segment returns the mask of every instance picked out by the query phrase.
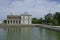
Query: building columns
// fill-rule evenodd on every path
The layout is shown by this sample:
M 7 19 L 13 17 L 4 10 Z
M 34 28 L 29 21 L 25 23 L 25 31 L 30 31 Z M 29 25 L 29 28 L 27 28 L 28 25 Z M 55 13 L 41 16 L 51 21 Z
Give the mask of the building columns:
M 8 25 L 8 21 L 7 19 L 7 23 Z
M 20 24 L 21 23 L 20 20 L 7 20 L 7 24 Z

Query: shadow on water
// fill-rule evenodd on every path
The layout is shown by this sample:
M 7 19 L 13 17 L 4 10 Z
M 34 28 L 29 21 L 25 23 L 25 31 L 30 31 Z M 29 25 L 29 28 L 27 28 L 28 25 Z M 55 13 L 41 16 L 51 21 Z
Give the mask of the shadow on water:
M 7 28 L 0 28 L 0 40 L 60 40 L 60 32 L 57 32 L 50 30 L 38 27 L 11 27 Z

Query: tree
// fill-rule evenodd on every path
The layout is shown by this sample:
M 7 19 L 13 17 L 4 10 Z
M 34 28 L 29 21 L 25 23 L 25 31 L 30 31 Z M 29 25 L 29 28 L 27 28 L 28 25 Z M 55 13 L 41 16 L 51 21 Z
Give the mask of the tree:
M 2 21 L 5 23 L 7 23 L 7 20 Z
M 32 18 L 32 22 L 33 24 L 37 24 L 37 18 Z
M 35 24 L 42 24 L 43 23 L 43 19 L 42 18 L 38 19 L 36 18 L 32 18 L 32 23 Z
M 36 23 L 41 24 L 43 23 L 43 19 L 41 18 L 37 20 L 39 21 Z
M 58 21 L 58 25 L 60 25 L 60 12 L 55 12 L 54 17 L 54 19 Z
M 45 23 L 48 24 L 52 23 L 53 16 L 51 15 L 53 14 L 48 13 L 50 14 L 45 15 L 44 19 L 45 17 Z
M 58 20 L 57 19 L 53 19 L 52 21 L 53 25 L 58 25 Z

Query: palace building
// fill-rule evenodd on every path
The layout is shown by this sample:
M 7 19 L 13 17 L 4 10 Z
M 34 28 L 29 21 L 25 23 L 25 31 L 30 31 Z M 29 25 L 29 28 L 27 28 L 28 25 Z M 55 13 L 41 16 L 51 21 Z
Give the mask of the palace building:
M 19 15 L 15 15 L 11 14 L 12 15 L 7 15 L 7 24 L 32 24 L 31 20 L 32 22 L 32 15 L 27 12 L 22 13 L 24 14 Z

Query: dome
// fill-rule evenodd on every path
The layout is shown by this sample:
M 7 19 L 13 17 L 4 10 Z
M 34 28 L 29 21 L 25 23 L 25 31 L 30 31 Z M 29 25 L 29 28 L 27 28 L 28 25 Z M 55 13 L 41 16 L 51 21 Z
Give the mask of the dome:
M 23 15 L 22 13 L 21 16 L 31 16 L 33 15 L 29 14 L 26 10 Z

